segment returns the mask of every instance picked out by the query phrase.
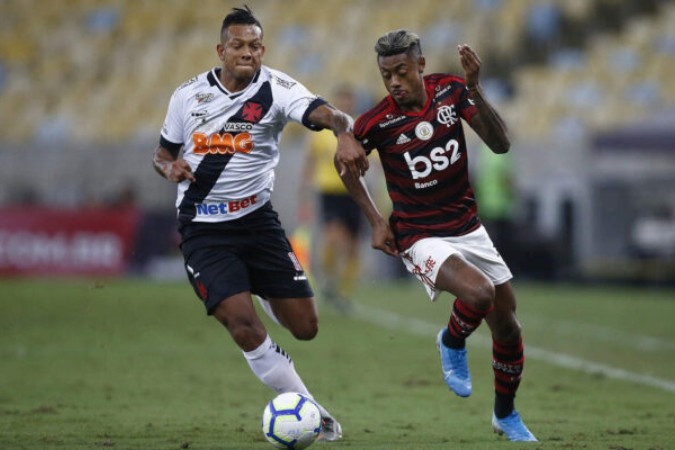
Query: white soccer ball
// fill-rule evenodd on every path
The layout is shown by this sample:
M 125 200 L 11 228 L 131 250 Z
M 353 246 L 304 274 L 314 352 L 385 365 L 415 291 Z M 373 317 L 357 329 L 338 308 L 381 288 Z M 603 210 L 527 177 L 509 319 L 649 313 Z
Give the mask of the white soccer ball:
M 271 400 L 264 409 L 262 420 L 262 428 L 265 438 L 275 447 L 279 449 L 286 449 L 301 450 L 310 446 L 316 439 L 321 429 L 321 416 L 318 406 L 309 397 L 296 393 L 283 393 Z

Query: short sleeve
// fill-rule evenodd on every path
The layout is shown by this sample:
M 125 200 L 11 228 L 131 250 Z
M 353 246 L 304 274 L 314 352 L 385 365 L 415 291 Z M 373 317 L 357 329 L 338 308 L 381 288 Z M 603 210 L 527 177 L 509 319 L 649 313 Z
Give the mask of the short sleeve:
M 316 130 L 321 129 L 308 122 L 308 116 L 312 111 L 326 102 L 322 99 L 308 90 L 304 85 L 287 75 L 277 71 L 273 71 L 271 83 L 273 87 L 275 100 L 280 106 L 284 114 L 288 120 L 301 124 L 311 129 Z
M 179 90 L 176 90 L 170 100 L 166 116 L 161 131 L 161 137 L 167 141 L 176 144 L 183 144 L 183 108 L 184 102 Z
M 355 139 L 359 141 L 365 150 L 368 155 L 375 148 L 375 144 L 369 136 L 368 127 L 366 127 L 366 120 L 364 116 L 360 116 L 355 122 L 354 127 L 354 135 Z

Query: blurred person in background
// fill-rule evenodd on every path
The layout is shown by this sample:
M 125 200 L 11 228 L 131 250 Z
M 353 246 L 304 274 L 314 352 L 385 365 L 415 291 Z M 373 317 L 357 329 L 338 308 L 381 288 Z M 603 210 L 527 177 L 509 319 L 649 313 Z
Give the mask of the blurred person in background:
M 229 331 L 257 378 L 277 392 L 296 392 L 312 397 L 296 371 L 290 356 L 270 338 L 252 303 L 252 295 L 256 295 L 267 314 L 301 340 L 312 340 L 318 332 L 318 317 L 310 284 L 290 245 L 270 200 L 279 154 L 279 142 L 284 125 L 290 120 L 314 130 L 329 128 L 337 137 L 337 144 L 346 155 L 363 153 L 351 132 L 352 119 L 307 90 L 303 85 L 286 74 L 261 65 L 265 51 L 262 26 L 249 8 L 234 8 L 223 20 L 217 51 L 221 66 L 195 76 L 176 89 L 170 101 L 153 162 L 158 173 L 178 185 L 176 203 L 182 251 L 188 278 L 209 315 L 213 315 Z M 320 405 L 322 428 L 319 439 L 332 441 L 341 438 L 341 425 Z M 367 169 L 367 162 L 355 162 L 349 168 L 359 173 Z
M 487 145 L 481 145 L 477 156 L 476 175 L 472 180 L 478 205 L 478 211 L 481 222 L 489 233 L 491 239 L 505 260 L 509 260 L 513 253 L 513 248 L 511 244 L 514 238 L 514 228 L 513 223 L 517 197 L 511 153 L 503 154 L 494 154 Z
M 313 215 L 319 224 L 319 235 L 316 240 L 319 244 L 318 263 L 314 265 L 317 278 L 321 284 L 322 299 L 345 315 L 351 311 L 352 301 L 359 275 L 359 239 L 362 226 L 362 212 L 347 190 L 335 169 L 334 158 L 337 142 L 334 134 L 327 130 L 317 133 L 312 133 L 308 143 L 307 154 L 302 172 L 300 191 L 299 220 L 306 227 L 310 227 Z M 342 85 L 335 90 L 334 103 L 337 108 L 349 114 L 354 114 L 356 98 L 353 89 L 347 85 Z M 315 192 L 318 198 L 318 212 L 312 211 L 312 196 Z
M 438 332 L 437 341 L 444 379 L 449 388 L 461 398 L 472 394 L 472 383 L 467 363 L 466 340 L 485 319 L 492 333 L 495 398 L 492 420 L 493 430 L 513 441 L 537 441 L 513 406 L 523 371 L 524 356 L 520 325 L 516 317 L 516 300 L 510 281 L 512 275 L 478 218 L 476 202 L 469 181 L 467 148 L 461 120 L 465 120 L 494 153 L 506 153 L 511 147 L 505 124 L 484 96 L 479 81 L 481 62 L 477 54 L 467 45 L 458 45 L 459 58 L 465 73 L 464 79 L 450 74 L 423 75 L 426 62 L 422 52 L 419 36 L 407 30 L 395 30 L 382 36 L 375 46 L 378 67 L 384 84 L 390 95 L 357 119 L 353 134 L 363 144 L 365 154 L 377 149 L 386 179 L 393 210 L 389 221 L 385 220 L 373 201 L 362 177 L 345 167 L 345 163 L 356 164 L 355 156 L 338 149 L 335 160 L 343 181 L 366 215 L 372 228 L 372 246 L 392 256 L 399 256 L 408 270 L 422 282 L 432 302 L 444 291 L 456 296 L 448 324 Z

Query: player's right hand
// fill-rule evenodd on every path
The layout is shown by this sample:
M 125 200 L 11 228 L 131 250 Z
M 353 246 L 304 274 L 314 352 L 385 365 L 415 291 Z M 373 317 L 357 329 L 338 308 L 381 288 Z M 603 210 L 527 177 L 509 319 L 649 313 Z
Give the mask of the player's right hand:
M 172 182 L 179 183 L 185 180 L 189 180 L 191 182 L 197 181 L 192 172 L 192 169 L 189 164 L 185 160 L 181 158 L 174 161 L 170 164 L 169 169 L 166 174 L 167 178 Z
M 398 257 L 399 253 L 396 246 L 394 234 L 389 225 L 385 220 L 373 226 L 371 244 L 372 247 L 394 257 Z
M 369 167 L 369 162 L 365 151 L 359 142 L 355 139 L 351 133 L 341 133 L 338 137 L 338 145 L 336 154 L 336 158 L 339 164 L 339 173 L 341 177 L 350 172 L 356 178 L 363 176 Z

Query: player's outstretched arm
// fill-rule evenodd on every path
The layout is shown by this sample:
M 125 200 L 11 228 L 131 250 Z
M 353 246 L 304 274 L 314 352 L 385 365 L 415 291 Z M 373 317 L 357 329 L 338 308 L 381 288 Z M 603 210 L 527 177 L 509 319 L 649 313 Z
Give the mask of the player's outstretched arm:
M 395 244 L 395 238 L 387 220 L 382 216 L 374 202 L 363 177 L 355 175 L 348 171 L 340 174 L 341 179 L 352 197 L 359 206 L 365 215 L 371 226 L 372 232 L 371 244 L 373 248 L 377 249 L 391 256 L 398 256 L 398 251 Z M 340 164 L 336 153 L 335 160 L 336 170 L 340 171 Z
M 365 174 L 369 167 L 369 163 L 365 152 L 353 135 L 352 130 L 352 120 L 350 116 L 330 105 L 326 104 L 320 106 L 312 111 L 308 118 L 311 122 L 324 128 L 331 129 L 336 136 L 338 141 L 337 156 L 339 163 L 338 170 L 341 175 L 347 171 L 357 176 Z
M 158 173 L 165 178 L 175 183 L 178 183 L 187 180 L 195 183 L 196 180 L 188 163 L 183 159 L 178 157 L 169 150 L 159 144 L 153 155 L 153 166 Z
M 494 153 L 507 153 L 510 147 L 510 142 L 505 123 L 485 97 L 479 82 L 481 61 L 477 54 L 466 43 L 458 46 L 461 64 L 465 72 L 465 79 L 471 100 L 473 100 L 478 111 L 471 120 L 470 125 L 474 130 Z

